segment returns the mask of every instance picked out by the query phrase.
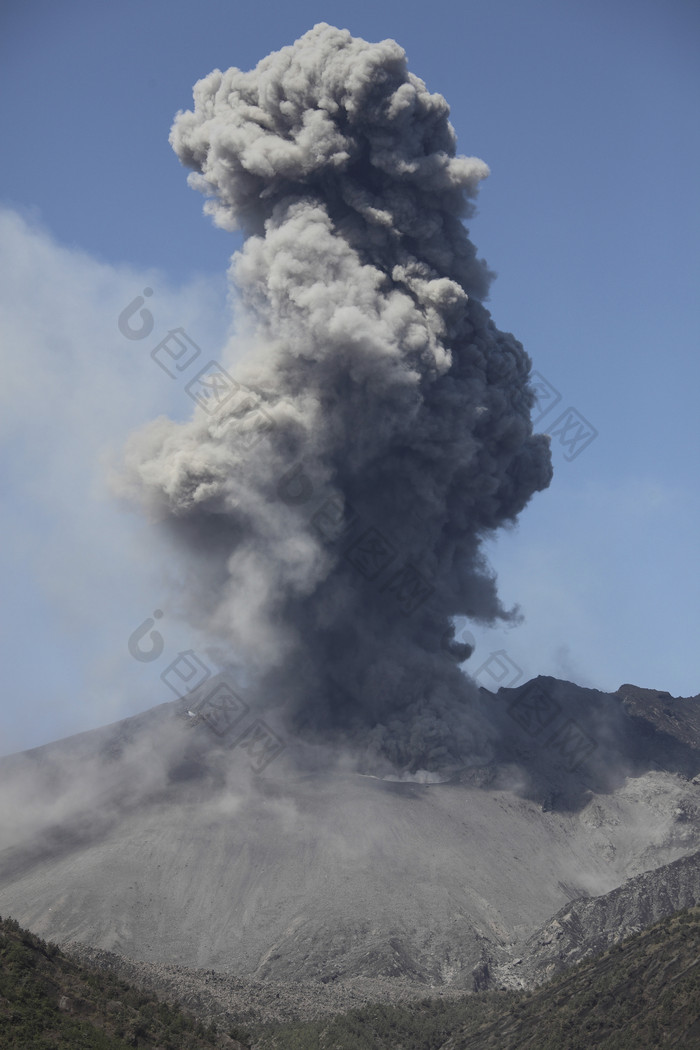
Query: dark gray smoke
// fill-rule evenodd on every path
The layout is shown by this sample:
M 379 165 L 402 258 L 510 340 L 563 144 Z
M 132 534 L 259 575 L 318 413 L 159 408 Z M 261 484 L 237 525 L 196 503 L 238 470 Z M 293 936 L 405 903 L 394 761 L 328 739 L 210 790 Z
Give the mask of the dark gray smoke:
M 338 737 L 404 767 L 434 769 L 483 751 L 486 733 L 470 706 L 475 687 L 457 666 L 470 650 L 450 647 L 452 616 L 488 623 L 515 616 L 499 603 L 493 576 L 480 551 L 481 541 L 515 517 L 552 476 L 548 439 L 531 431 L 530 359 L 514 336 L 498 331 L 483 304 L 491 276 L 462 226 L 487 167 L 478 159 L 457 157 L 447 103 L 407 70 L 404 51 L 392 39 L 373 45 L 323 23 L 249 72 L 216 70 L 194 87 L 194 111 L 177 114 L 170 140 L 181 162 L 194 170 L 189 182 L 209 196 L 205 210 L 226 230 L 242 229 L 247 238 L 230 269 L 254 339 L 254 352 L 234 376 L 241 385 L 217 412 L 203 406 L 186 425 L 160 418 L 132 438 L 127 453 L 127 488 L 188 548 L 193 567 L 191 596 L 198 622 L 227 642 L 233 660 L 243 661 L 264 695 L 285 706 L 289 725 L 309 734 Z

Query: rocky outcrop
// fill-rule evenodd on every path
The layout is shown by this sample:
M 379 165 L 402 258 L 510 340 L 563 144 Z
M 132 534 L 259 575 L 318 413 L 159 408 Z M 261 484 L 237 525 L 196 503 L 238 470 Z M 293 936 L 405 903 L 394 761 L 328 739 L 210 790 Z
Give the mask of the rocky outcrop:
M 530 988 L 544 982 L 565 969 L 605 950 L 679 910 L 700 904 L 700 852 L 651 871 L 642 873 L 610 892 L 601 896 L 577 900 L 561 909 L 521 946 L 517 960 L 502 961 L 495 969 L 491 985 L 519 988 Z

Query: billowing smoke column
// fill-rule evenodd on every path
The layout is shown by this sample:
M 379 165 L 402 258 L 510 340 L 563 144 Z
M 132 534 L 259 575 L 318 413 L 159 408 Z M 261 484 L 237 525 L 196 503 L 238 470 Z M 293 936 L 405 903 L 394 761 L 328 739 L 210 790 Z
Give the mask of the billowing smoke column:
M 194 111 L 177 114 L 170 140 L 218 226 L 246 234 L 245 247 L 233 257 L 231 274 L 256 345 L 216 412 L 206 403 L 186 425 L 159 418 L 132 438 L 126 454 L 127 487 L 188 550 L 193 563 L 193 613 L 247 668 L 261 694 L 284 706 L 288 726 L 308 735 L 342 739 L 358 750 L 409 769 L 435 769 L 483 752 L 489 734 L 470 703 L 476 689 L 458 665 L 470 652 L 451 643 L 451 618 L 460 614 L 487 623 L 514 616 L 500 605 L 492 575 L 480 551 L 481 540 L 515 517 L 552 476 L 548 439 L 532 434 L 528 355 L 513 337 L 497 330 L 482 303 L 491 277 L 461 225 L 487 167 L 478 159 L 457 157 L 447 103 L 407 70 L 404 51 L 391 39 L 373 45 L 323 23 L 249 71 L 215 71 L 194 86 Z

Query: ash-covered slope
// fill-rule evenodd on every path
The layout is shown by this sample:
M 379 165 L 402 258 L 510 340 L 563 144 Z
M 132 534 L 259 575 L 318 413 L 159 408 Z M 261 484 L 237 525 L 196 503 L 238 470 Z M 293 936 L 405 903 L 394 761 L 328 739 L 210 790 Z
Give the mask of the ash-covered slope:
M 114 725 L 0 761 L 0 911 L 58 942 L 78 941 L 145 961 L 214 969 L 260 979 L 323 981 L 382 978 L 471 989 L 484 959 L 513 951 L 569 901 L 609 892 L 639 874 L 700 850 L 700 788 L 686 773 L 700 770 L 697 748 L 670 728 L 657 726 L 655 708 L 637 699 L 631 716 L 621 696 L 600 693 L 543 677 L 519 689 L 481 697 L 484 713 L 502 724 L 502 745 L 483 765 L 465 769 L 444 783 L 398 782 L 357 773 L 338 757 L 314 753 L 290 740 L 281 756 L 258 775 L 251 773 L 248 752 L 215 735 L 203 719 L 186 715 L 201 701 L 196 695 Z M 572 721 L 596 746 L 572 751 L 569 725 Z M 681 725 L 698 700 L 672 700 Z M 533 704 L 543 730 L 530 733 Z M 659 769 L 656 754 L 664 754 L 668 769 Z

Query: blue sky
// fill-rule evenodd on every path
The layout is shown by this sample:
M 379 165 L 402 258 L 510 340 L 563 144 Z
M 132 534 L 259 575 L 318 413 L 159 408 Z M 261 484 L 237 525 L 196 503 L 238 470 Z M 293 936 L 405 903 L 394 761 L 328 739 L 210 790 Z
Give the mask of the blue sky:
M 698 99 L 700 84 L 700 10 L 691 0 L 582 2 L 535 0 L 372 4 L 175 2 L 7 2 L 0 16 L 0 106 L 6 160 L 0 173 L 1 466 L 3 481 L 0 754 L 99 725 L 172 698 L 159 675 L 181 648 L 205 653 L 206 641 L 166 612 L 158 625 L 167 645 L 161 662 L 137 663 L 126 650 L 130 633 L 161 604 L 173 571 L 147 524 L 115 503 L 106 489 L 108 466 L 131 428 L 160 413 L 186 416 L 188 400 L 150 359 L 151 342 L 126 340 L 116 327 L 120 311 L 148 285 L 157 338 L 177 325 L 215 356 L 232 320 L 226 300 L 226 268 L 238 239 L 212 227 L 166 140 L 175 111 L 191 106 L 191 85 L 214 68 L 248 67 L 324 20 L 374 41 L 391 35 L 407 50 L 410 68 L 449 100 L 460 152 L 481 157 L 491 167 L 469 230 L 480 252 L 497 273 L 489 304 L 496 324 L 522 340 L 538 372 L 561 398 L 540 421 L 546 431 L 570 408 L 597 432 L 588 445 L 553 439 L 554 481 L 526 510 L 518 527 L 489 548 L 505 602 L 522 606 L 524 623 L 509 630 L 471 630 L 477 647 L 470 664 L 486 686 L 547 673 L 611 691 L 628 681 L 688 696 L 699 692 L 698 439 L 700 241 Z M 494 671 L 493 652 L 504 654 L 506 671 Z

